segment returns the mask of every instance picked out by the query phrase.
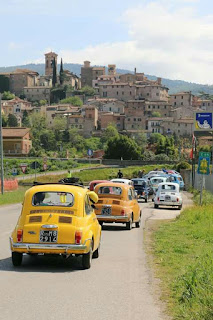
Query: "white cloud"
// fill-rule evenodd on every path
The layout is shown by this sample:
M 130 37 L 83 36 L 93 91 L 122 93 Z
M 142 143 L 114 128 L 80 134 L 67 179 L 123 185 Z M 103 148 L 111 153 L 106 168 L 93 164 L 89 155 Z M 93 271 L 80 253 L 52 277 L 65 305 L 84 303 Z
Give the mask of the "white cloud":
M 106 65 L 110 63 L 116 63 L 118 68 L 124 68 L 133 69 L 135 67 L 142 72 L 175 79 L 182 79 L 194 82 L 213 84 L 213 21 L 212 16 L 199 16 L 199 12 L 195 10 L 195 4 L 196 0 L 183 0 L 179 1 L 175 0 L 156 0 L 143 5 L 137 8 L 127 10 L 122 17 L 122 23 L 127 23 L 129 40 L 125 42 L 109 43 L 104 43 L 79 50 L 61 50 L 60 54 L 65 62 L 81 63 L 85 60 L 90 60 L 93 65 Z M 177 2 L 182 2 L 182 6 L 177 6 Z

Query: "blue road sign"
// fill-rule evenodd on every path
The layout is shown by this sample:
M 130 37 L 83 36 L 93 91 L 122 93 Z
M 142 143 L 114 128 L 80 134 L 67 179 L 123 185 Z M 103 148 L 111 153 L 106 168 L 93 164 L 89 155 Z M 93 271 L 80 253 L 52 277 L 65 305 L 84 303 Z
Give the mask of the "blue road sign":
M 211 112 L 196 112 L 195 117 L 195 130 L 200 131 L 212 131 L 213 129 L 213 113 Z
M 199 159 L 197 172 L 198 174 L 209 175 L 210 173 L 210 163 L 211 153 L 209 152 L 199 152 Z
M 93 150 L 92 149 L 88 149 L 87 152 L 87 154 L 90 158 L 93 154 Z

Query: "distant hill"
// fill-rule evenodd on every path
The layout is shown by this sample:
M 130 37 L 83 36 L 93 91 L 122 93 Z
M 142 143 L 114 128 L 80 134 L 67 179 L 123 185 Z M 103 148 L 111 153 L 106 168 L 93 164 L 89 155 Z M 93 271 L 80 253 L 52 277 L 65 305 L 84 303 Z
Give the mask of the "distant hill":
M 162 84 L 169 88 L 169 93 L 174 93 L 182 91 L 190 91 L 194 94 L 199 94 L 200 92 L 204 92 L 208 94 L 213 95 L 213 85 L 206 85 L 194 83 L 189 82 L 180 80 L 173 80 L 162 78 Z M 36 71 L 41 75 L 45 74 L 44 73 L 44 64 L 28 64 L 26 65 L 15 66 L 7 67 L 0 67 L 0 72 L 8 72 L 13 71 L 18 68 L 25 68 L 30 69 Z M 64 69 L 66 69 L 78 75 L 79 76 L 81 72 L 81 65 L 80 64 L 64 63 Z M 127 73 L 133 73 L 132 71 L 121 69 L 117 69 L 117 72 L 122 74 Z M 153 80 L 157 78 L 156 76 L 149 75 L 145 75 L 151 80 Z M 58 71 L 60 66 L 58 64 Z

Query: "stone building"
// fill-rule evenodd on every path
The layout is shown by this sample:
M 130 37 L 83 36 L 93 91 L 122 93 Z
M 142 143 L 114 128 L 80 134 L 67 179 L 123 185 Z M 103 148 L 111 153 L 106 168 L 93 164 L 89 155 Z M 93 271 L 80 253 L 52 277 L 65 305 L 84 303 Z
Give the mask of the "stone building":
M 50 99 L 51 87 L 46 86 L 27 86 L 29 87 L 24 87 L 24 94 L 26 98 L 30 101 L 36 101 L 45 100 L 49 103 L 50 103 Z
M 181 119 L 175 119 L 172 121 L 166 119 L 163 121 L 162 121 L 161 125 L 163 128 L 164 135 L 165 134 L 174 134 L 174 133 L 178 135 L 185 136 L 192 135 L 194 130 L 194 119 L 192 118 L 185 118 Z
M 99 76 L 105 75 L 105 67 L 91 67 L 90 62 L 91 61 L 84 61 L 84 65 L 85 66 L 81 67 L 81 81 L 82 87 L 86 86 L 87 85 L 92 87 L 93 81 L 93 80 L 97 80 Z
M 53 73 L 53 61 L 55 57 L 56 71 L 56 75 L 57 73 L 57 59 L 58 55 L 57 54 L 53 52 L 50 52 L 45 54 L 45 76 L 49 76 L 52 77 Z
M 124 129 L 124 127 L 125 115 L 118 114 L 111 112 L 106 112 L 108 113 L 103 112 L 99 112 L 99 119 L 101 130 L 105 130 L 110 123 L 115 124 L 117 128 L 119 131 L 123 131 Z
M 32 142 L 30 138 L 30 128 L 23 128 L 25 127 L 19 128 L 16 127 L 12 128 L 7 127 L 2 129 L 3 141 L 3 151 L 5 155 L 17 157 L 17 156 L 28 155 L 29 152 L 32 147 Z
M 185 106 L 183 107 L 188 108 L 192 107 L 193 101 L 193 96 L 191 92 L 178 92 L 180 93 L 171 94 L 170 97 L 170 102 L 172 106 L 173 107 L 175 108 Z
M 5 77 L 9 79 L 9 91 L 13 93 L 18 96 L 24 93 L 23 92 L 24 87 L 33 86 L 37 84 L 38 82 L 38 78 L 39 74 L 37 72 L 27 69 L 16 69 L 15 71 L 7 73 L 1 73 L 0 75 L 4 75 Z
M 127 101 L 131 99 L 135 99 L 136 91 L 136 90 L 135 86 L 129 85 L 131 84 L 118 82 L 117 83 L 111 84 L 99 84 L 99 92 L 100 98 L 114 98 L 123 101 Z
M 33 110 L 32 106 L 30 102 L 19 98 L 17 97 L 13 98 L 15 99 L 7 100 L 2 100 L 2 105 L 3 113 L 7 116 L 10 114 L 14 114 L 15 116 L 20 115 L 22 114 L 24 110 L 30 112 Z

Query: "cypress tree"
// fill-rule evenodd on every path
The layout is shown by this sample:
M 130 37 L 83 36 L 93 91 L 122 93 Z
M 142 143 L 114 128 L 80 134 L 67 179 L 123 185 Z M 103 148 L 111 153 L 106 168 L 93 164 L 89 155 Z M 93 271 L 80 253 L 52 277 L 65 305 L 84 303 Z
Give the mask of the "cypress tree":
M 57 82 L 56 66 L 56 64 L 55 57 L 52 63 L 53 69 L 53 71 L 52 82 L 54 88 Z
M 64 80 L 64 76 L 63 63 L 62 58 L 61 58 L 60 73 L 59 77 L 60 81 L 60 85 L 63 85 Z

